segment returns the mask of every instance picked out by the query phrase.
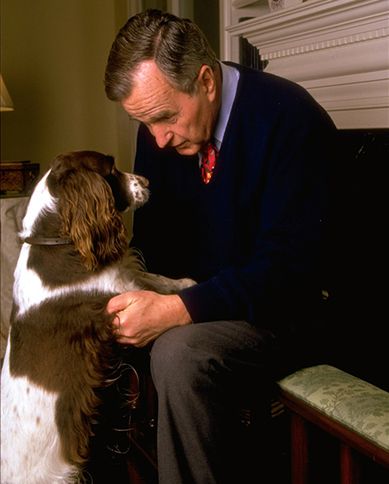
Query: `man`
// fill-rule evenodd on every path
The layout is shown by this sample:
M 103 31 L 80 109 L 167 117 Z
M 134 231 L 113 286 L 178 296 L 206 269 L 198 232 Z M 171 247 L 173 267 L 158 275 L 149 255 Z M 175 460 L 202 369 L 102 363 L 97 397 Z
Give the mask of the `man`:
M 152 377 L 158 394 L 158 457 L 159 479 L 162 484 L 188 483 L 224 483 L 243 472 L 236 452 L 243 443 L 233 439 L 234 412 L 241 396 L 257 394 L 259 408 L 266 408 L 271 396 L 271 384 L 285 373 L 307 363 L 323 287 L 323 268 L 328 209 L 327 177 L 335 130 L 330 118 L 305 90 L 287 80 L 237 65 L 218 61 L 201 31 L 191 22 L 153 9 L 131 17 L 118 34 L 111 48 L 105 75 L 105 87 L 108 98 L 121 104 L 130 117 L 140 122 L 135 171 L 150 180 L 151 201 L 135 215 L 133 245 L 141 249 L 149 270 L 173 277 L 191 277 L 199 283 L 174 295 L 160 295 L 150 291 L 128 292 L 115 297 L 108 303 L 108 311 L 115 314 L 119 342 L 137 347 L 150 347 Z M 256 483 L 260 481 L 266 462 L 258 460 Z

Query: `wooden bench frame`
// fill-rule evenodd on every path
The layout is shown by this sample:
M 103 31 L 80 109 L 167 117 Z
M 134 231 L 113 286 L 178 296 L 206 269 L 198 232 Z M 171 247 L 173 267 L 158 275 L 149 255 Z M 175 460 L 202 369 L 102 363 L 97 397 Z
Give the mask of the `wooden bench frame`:
M 284 389 L 280 388 L 279 398 L 291 415 L 291 468 L 292 484 L 309 484 L 308 465 L 309 450 L 308 423 L 315 425 L 336 438 L 340 443 L 340 484 L 357 484 L 359 480 L 359 472 L 358 453 L 366 455 L 378 464 L 389 468 L 389 452 L 330 417 Z

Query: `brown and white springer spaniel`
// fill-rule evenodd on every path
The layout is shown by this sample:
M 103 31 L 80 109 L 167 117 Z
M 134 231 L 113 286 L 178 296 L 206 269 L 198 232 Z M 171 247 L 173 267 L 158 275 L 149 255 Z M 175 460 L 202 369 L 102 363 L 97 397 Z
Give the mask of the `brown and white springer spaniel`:
M 136 175 L 121 172 L 116 168 L 112 157 L 93 151 L 77 151 L 59 155 L 32 193 L 23 223 L 21 235 L 23 243 L 15 272 L 13 316 L 1 379 L 1 484 L 45 484 L 77 482 L 80 478 L 83 465 L 88 458 L 92 426 L 99 404 L 98 389 L 112 382 L 112 372 L 119 366 L 118 349 L 111 323 L 113 318 L 105 313 L 106 302 L 115 294 L 131 290 L 148 288 L 163 293 L 171 293 L 194 283 L 188 279 L 173 280 L 145 272 L 135 252 L 129 249 L 125 227 L 120 213 L 129 208 L 137 208 L 148 200 L 147 180 Z

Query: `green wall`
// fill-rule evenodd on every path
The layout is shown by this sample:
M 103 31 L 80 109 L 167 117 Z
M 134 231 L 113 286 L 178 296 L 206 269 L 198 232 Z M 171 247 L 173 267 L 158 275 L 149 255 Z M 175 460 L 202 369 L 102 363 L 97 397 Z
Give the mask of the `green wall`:
M 41 172 L 45 171 L 49 163 L 59 152 L 77 149 L 91 149 L 113 154 L 117 159 L 119 165 L 128 168 L 132 157 L 132 142 L 126 130 L 128 122 L 120 107 L 105 98 L 103 82 L 104 70 L 110 46 L 118 29 L 128 16 L 127 0 L 1 0 L 1 71 L 14 103 L 15 111 L 1 114 L 1 160 L 30 160 L 41 164 Z

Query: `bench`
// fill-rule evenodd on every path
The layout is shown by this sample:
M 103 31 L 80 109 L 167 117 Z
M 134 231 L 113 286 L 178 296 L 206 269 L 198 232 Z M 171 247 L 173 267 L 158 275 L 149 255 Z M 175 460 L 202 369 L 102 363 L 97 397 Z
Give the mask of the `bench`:
M 332 435 L 339 441 L 340 484 L 354 484 L 358 482 L 360 454 L 364 454 L 380 465 L 389 469 L 389 393 L 375 386 L 332 366 L 326 365 L 318 365 L 299 370 L 279 381 L 279 398 L 291 416 L 291 468 L 292 484 L 308 484 L 309 480 L 309 440 L 308 426 L 312 424 Z

